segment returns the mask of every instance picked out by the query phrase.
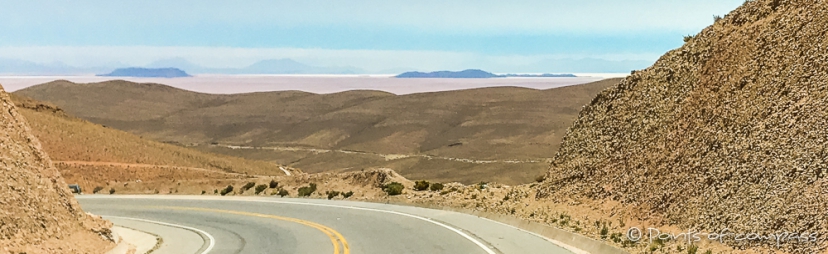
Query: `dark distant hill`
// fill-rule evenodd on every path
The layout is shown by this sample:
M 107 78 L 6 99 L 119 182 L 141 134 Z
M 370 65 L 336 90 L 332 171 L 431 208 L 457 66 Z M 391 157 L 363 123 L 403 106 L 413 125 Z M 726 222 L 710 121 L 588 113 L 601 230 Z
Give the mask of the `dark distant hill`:
M 460 72 L 447 71 L 443 71 L 429 72 L 427 73 L 414 71 L 415 72 L 406 72 L 394 77 L 399 78 L 494 78 L 500 76 L 485 71 L 474 69 L 467 69 L 469 70 L 458 71 Z
M 572 74 L 512 74 L 498 75 L 488 72 L 476 69 L 469 69 L 457 72 L 449 71 L 440 71 L 424 73 L 415 71 L 403 73 L 394 77 L 398 78 L 491 78 L 514 77 L 577 77 Z
M 121 77 L 160 77 L 165 78 L 188 77 L 192 76 L 183 71 L 179 69 L 175 68 L 159 68 L 155 69 L 147 68 L 121 68 L 114 71 L 108 74 L 102 74 L 96 76 Z

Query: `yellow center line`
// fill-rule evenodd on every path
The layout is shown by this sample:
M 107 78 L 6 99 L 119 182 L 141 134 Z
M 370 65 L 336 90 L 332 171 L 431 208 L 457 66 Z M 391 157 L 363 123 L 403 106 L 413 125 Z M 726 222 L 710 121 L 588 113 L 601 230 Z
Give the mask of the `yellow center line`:
M 334 254 L 340 254 L 340 244 L 342 247 L 342 254 L 350 254 L 349 246 L 345 238 L 338 232 L 326 226 L 313 222 L 294 218 L 265 214 L 247 212 L 228 210 L 212 209 L 208 208 L 186 207 L 174 207 L 162 206 L 161 208 L 179 210 L 185 210 L 209 212 L 223 213 L 240 215 L 274 219 L 296 223 L 314 228 L 322 232 L 330 238 L 334 249 Z

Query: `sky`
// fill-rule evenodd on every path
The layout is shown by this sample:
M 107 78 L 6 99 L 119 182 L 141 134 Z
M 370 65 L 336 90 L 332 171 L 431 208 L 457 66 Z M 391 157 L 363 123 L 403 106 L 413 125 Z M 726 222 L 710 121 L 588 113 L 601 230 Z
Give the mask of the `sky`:
M 197 64 L 212 67 L 241 67 L 265 59 L 290 58 L 300 62 L 322 66 L 353 66 L 369 70 L 378 70 L 403 67 L 426 70 L 479 68 L 501 71 L 541 70 L 544 63 L 587 59 L 594 62 L 628 62 L 647 66 L 666 51 L 681 46 L 683 35 L 694 34 L 712 23 L 714 15 L 723 15 L 741 5 L 744 0 L 694 0 L 678 1 L 656 0 L 555 0 L 493 1 L 488 0 L 460 1 L 436 0 L 399 1 L 395 0 L 346 0 L 214 1 L 210 0 L 140 1 L 79 0 L 75 1 L 21 1 L 2 0 L 0 11 L 0 58 L 19 59 L 40 63 L 61 62 L 76 66 L 93 66 L 117 63 L 140 66 L 165 58 L 184 58 Z

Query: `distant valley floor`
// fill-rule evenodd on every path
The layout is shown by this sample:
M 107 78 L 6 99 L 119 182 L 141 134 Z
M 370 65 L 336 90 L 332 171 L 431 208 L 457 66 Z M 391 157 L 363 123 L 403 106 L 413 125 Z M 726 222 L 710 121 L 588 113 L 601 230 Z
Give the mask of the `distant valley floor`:
M 145 139 L 258 161 L 273 162 L 310 173 L 327 172 L 351 172 L 382 168 L 392 169 L 408 179 L 463 183 L 496 182 L 509 185 L 529 183 L 548 170 L 548 161 L 556 152 L 562 138 L 583 106 L 589 104 L 599 92 L 618 83 L 621 79 L 608 79 L 602 81 L 542 90 L 513 87 L 482 88 L 453 91 L 399 95 L 378 91 L 361 90 L 330 94 L 316 94 L 296 91 L 270 92 L 225 95 L 198 93 L 160 84 L 114 81 L 80 84 L 67 81 L 57 81 L 18 90 L 14 94 L 53 104 L 70 115 L 110 128 L 126 131 Z M 466 85 L 480 84 L 481 80 L 451 79 Z M 252 170 L 242 169 L 233 172 L 267 173 L 260 169 Z M 437 85 L 442 79 L 415 79 Z M 83 158 L 65 158 L 70 161 L 91 161 Z M 544 78 L 526 78 L 513 80 L 540 80 Z M 270 171 L 281 173 L 277 166 Z

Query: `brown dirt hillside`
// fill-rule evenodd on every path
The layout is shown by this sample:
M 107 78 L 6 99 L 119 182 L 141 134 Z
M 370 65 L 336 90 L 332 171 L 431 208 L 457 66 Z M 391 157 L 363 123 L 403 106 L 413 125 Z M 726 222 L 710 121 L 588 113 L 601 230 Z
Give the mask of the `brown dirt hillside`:
M 96 186 L 106 183 L 106 176 L 123 170 L 125 166 L 93 165 L 63 162 L 99 162 L 129 164 L 159 165 L 155 171 L 162 171 L 170 173 L 169 178 L 157 176 L 158 172 L 146 175 L 144 181 L 151 179 L 173 179 L 174 173 L 201 175 L 205 177 L 215 174 L 233 178 L 222 172 L 262 175 L 285 175 L 278 165 L 270 162 L 251 160 L 224 155 L 207 153 L 174 145 L 162 143 L 142 138 L 126 132 L 106 127 L 70 116 L 54 105 L 33 100 L 23 96 L 12 94 L 11 98 L 18 107 L 20 113 L 28 120 L 32 134 L 40 140 L 45 151 L 49 153 L 56 166 L 68 181 L 80 184 L 83 189 L 90 191 Z M 214 171 L 208 174 L 188 168 L 197 168 Z M 133 168 L 140 168 L 140 165 L 134 165 Z
M 24 117 L 20 115 L 5 91 L 0 88 L 0 101 L 2 108 L 0 119 L 3 135 L 0 135 L 0 184 L 0 204 L 2 208 L 0 215 L 0 253 L 102 253 L 115 245 L 105 238 L 110 237 L 108 222 L 93 217 L 84 213 L 77 202 L 69 191 L 65 182 L 53 165 L 48 155 L 41 149 L 39 141 L 32 135 Z
M 307 172 L 339 172 L 381 167 L 391 168 L 409 178 L 472 183 L 483 181 L 496 181 L 508 184 L 527 183 L 547 169 L 547 159 L 554 154 L 566 129 L 576 117 L 578 111 L 602 90 L 616 83 L 618 78 L 593 83 L 546 90 L 504 87 L 404 95 L 400 96 L 376 91 L 353 91 L 331 94 L 314 94 L 294 91 L 225 95 L 200 94 L 157 84 L 140 84 L 123 81 L 77 84 L 66 81 L 57 81 L 21 90 L 15 93 L 52 103 L 81 118 L 155 140 L 172 142 L 192 146 L 205 151 L 274 162 L 303 169 Z M 226 145 L 280 149 L 228 149 Z
M 816 242 L 783 241 L 781 250 L 800 253 L 814 253 L 825 251 L 828 232 L 828 179 L 828 153 L 825 148 L 828 137 L 828 39 L 828 2 L 808 0 L 751 0 L 696 35 L 688 38 L 683 46 L 664 55 L 651 67 L 633 74 L 616 86 L 601 93 L 582 111 L 564 139 L 537 197 L 555 200 L 584 199 L 611 202 L 616 201 L 630 208 L 630 216 L 685 230 L 690 229 L 706 232 L 716 232 L 728 228 L 730 232 L 767 234 L 785 232 L 818 233 L 820 239 Z M 736 248 L 776 245 L 774 241 L 737 241 L 730 239 L 724 242 Z

